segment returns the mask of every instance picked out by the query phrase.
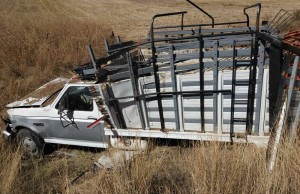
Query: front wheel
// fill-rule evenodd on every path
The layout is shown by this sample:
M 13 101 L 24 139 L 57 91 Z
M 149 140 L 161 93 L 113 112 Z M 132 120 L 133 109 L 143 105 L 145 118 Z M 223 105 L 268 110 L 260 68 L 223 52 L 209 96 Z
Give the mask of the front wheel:
M 27 129 L 20 129 L 17 134 L 16 137 L 17 142 L 20 147 L 21 145 L 21 147 L 25 153 L 27 155 L 35 157 L 39 157 L 42 156 L 43 153 L 44 143 L 43 141 L 39 136 Z

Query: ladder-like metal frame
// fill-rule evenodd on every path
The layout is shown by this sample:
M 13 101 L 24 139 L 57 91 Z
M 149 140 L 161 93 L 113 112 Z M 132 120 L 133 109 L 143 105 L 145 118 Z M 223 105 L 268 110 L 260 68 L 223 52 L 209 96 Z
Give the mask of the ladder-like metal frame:
M 247 18 L 247 24 L 249 27 L 249 17 L 246 10 L 252 8 L 257 8 L 256 21 L 256 26 L 254 42 L 254 47 L 252 41 L 251 46 L 251 53 L 250 57 L 249 74 L 249 82 L 240 81 L 236 81 L 236 73 L 238 66 L 236 58 L 236 51 L 235 42 L 234 40 L 233 53 L 233 59 L 232 80 L 232 84 L 231 107 L 231 114 L 230 131 L 231 141 L 234 134 L 234 123 L 246 123 L 246 136 L 252 133 L 252 132 L 254 109 L 255 91 L 256 81 L 258 54 L 258 44 L 259 24 L 260 14 L 261 8 L 261 4 L 259 3 L 247 7 L 243 10 Z M 238 86 L 248 86 L 248 96 L 246 101 L 237 101 L 235 98 L 235 88 Z M 235 104 L 243 105 L 247 105 L 247 113 L 246 118 L 235 118 Z

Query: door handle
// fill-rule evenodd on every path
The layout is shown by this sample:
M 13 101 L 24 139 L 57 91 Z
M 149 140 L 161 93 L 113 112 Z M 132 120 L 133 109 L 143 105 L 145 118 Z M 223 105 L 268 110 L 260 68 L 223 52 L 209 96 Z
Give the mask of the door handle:
M 97 118 L 92 116 L 88 116 L 88 118 L 86 119 L 93 120 L 97 120 Z

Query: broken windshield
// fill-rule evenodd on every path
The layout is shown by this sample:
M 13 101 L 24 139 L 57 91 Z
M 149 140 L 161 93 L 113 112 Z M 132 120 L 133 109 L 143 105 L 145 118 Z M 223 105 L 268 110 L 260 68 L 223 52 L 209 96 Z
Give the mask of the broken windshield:
M 47 83 L 42 86 L 24 97 L 19 101 L 17 101 L 7 105 L 6 107 L 10 107 L 9 108 L 13 107 L 24 106 L 40 106 L 46 99 L 47 101 L 51 99 L 47 99 L 59 90 L 63 88 L 64 86 L 68 81 L 68 79 L 64 78 L 57 78 Z
M 68 79 L 64 78 L 57 78 L 45 84 L 31 93 L 27 95 L 23 98 L 21 99 L 24 100 L 30 98 L 36 99 L 39 100 L 43 98 L 45 98 L 53 94 L 59 90 L 62 89 L 65 84 L 66 82 L 67 84 Z
M 59 94 L 62 89 L 63 88 L 60 89 L 48 97 L 42 104 L 43 107 L 44 105 L 44 107 L 49 105 L 52 104 Z

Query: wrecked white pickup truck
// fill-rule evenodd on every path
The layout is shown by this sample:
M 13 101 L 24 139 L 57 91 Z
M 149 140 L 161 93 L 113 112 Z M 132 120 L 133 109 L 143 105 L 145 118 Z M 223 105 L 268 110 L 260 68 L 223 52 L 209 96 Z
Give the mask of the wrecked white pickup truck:
M 89 52 L 92 61 L 74 70 L 80 76 L 80 80 L 55 79 L 22 100 L 9 105 L 8 118 L 4 119 L 7 125 L 4 135 L 16 137 L 23 146 L 34 155 L 41 154 L 44 143 L 53 143 L 106 148 L 110 137 L 112 145 L 118 144 L 118 137 L 126 137 L 129 145 L 133 143 L 144 147 L 145 143 L 136 143 L 133 138 L 159 138 L 246 143 L 253 143 L 260 146 L 267 146 L 270 137 L 280 138 L 282 134 L 289 134 L 291 139 L 295 139 L 300 113 L 299 96 L 299 72 L 298 68 L 300 49 L 279 39 L 277 35 L 281 28 L 271 23 L 264 26 L 259 26 L 260 3 L 244 8 L 246 20 L 235 22 L 215 23 L 213 17 L 211 24 L 183 25 L 183 17 L 187 12 L 177 12 L 155 15 L 152 20 L 148 37 L 138 42 L 132 41 L 121 43 L 118 36 L 114 45 L 105 44 L 108 56 L 96 59 L 90 45 Z M 182 17 L 181 24 L 174 26 L 154 26 L 157 18 L 174 16 L 178 15 Z M 256 26 L 250 26 L 247 10 L 257 7 Z M 227 27 L 241 25 L 242 27 Z M 289 131 L 282 133 L 288 127 Z
M 103 122 L 98 124 L 97 126 L 89 127 L 89 125 L 99 118 L 103 116 L 98 110 L 96 103 L 93 99 L 89 90 L 88 87 L 92 85 L 92 82 L 87 82 L 70 80 L 63 78 L 57 78 L 39 88 L 20 101 L 14 102 L 8 105 L 8 118 L 6 119 L 6 129 L 3 133 L 7 139 L 10 136 L 14 136 L 21 141 L 24 146 L 34 155 L 41 154 L 44 143 L 52 143 L 73 145 L 106 148 L 107 146 L 107 139 L 104 134 L 104 127 Z

